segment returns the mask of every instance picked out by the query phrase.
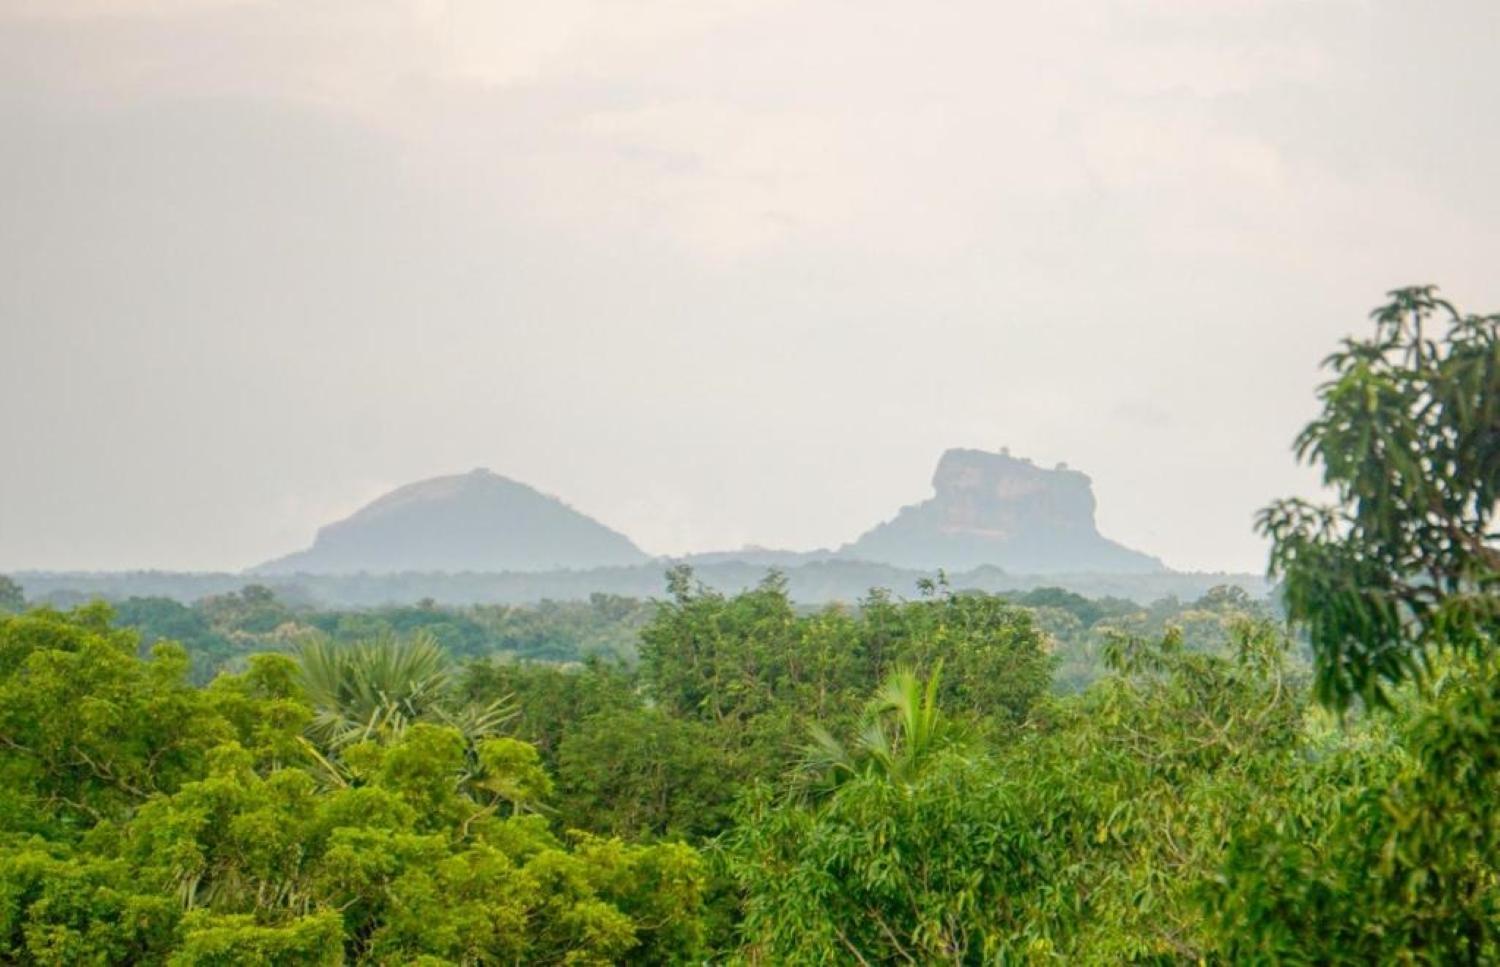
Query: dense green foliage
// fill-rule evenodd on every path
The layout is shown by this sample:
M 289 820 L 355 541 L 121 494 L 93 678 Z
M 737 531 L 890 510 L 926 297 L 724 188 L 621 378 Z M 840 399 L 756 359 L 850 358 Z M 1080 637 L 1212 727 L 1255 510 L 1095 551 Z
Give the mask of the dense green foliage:
M 470 700 L 486 702 L 513 695 L 518 709 L 517 735 L 535 743 L 558 773 L 558 792 L 571 820 L 601 833 L 710 836 L 726 829 L 733 799 L 750 781 L 779 779 L 795 767 L 813 721 L 853 721 L 885 673 L 901 664 L 923 668 L 945 663 L 943 695 L 985 712 L 969 716 L 987 735 L 1013 731 L 1047 687 L 1051 660 L 1030 612 L 989 595 L 956 595 L 936 586 L 919 601 L 899 602 L 877 593 L 853 610 L 834 607 L 807 614 L 794 608 L 779 577 L 773 574 L 755 590 L 729 597 L 695 584 L 686 568 L 669 574 L 670 598 L 657 604 L 655 618 L 642 632 L 638 668 L 631 670 L 597 663 L 569 670 L 537 665 L 482 663 L 470 667 L 463 689 Z
M 1393 291 L 1391 303 L 1373 312 L 1377 333 L 1367 340 L 1349 340 L 1324 363 L 1335 375 L 1319 392 L 1325 409 L 1297 438 L 1298 455 L 1320 465 L 1337 503 L 1322 507 L 1298 500 L 1279 501 L 1264 512 L 1259 525 L 1273 540 L 1272 569 L 1283 575 L 1289 615 L 1306 628 L 1319 656 L 1319 696 L 1344 708 L 1355 698 L 1382 701 L 1382 685 L 1422 676 L 1433 653 L 1456 649 L 1482 655 L 1493 645 L 1500 620 L 1500 553 L 1491 530 L 1500 497 L 1500 315 L 1463 315 L 1427 286 Z M 1434 339 L 1440 321 L 1447 331 Z
M 1193 893 L 1214 874 L 1221 844 L 1246 810 L 1297 776 L 1286 764 L 1297 743 L 1305 700 L 1286 674 L 1281 639 L 1266 625 L 1246 619 L 1238 631 L 1239 655 L 1229 658 L 1184 650 L 1175 635 L 1156 645 L 1131 642 L 1115 654 L 1117 672 L 1082 695 L 1044 702 L 1015 740 L 981 747 L 953 739 L 935 741 L 930 702 L 912 693 L 912 682 L 897 674 L 876 708 L 895 709 L 898 740 L 876 739 L 874 745 L 897 748 L 897 767 L 853 768 L 829 795 L 778 795 L 766 788 L 745 801 L 727 845 L 730 866 L 746 894 L 744 929 L 751 959 L 769 962 L 932 961 L 984 962 L 1031 957 L 1098 964 L 1157 957 L 1194 959 L 1213 951 L 1216 938 Z
M 1336 502 L 1324 508 L 1289 500 L 1270 506 L 1260 521 L 1273 540 L 1272 566 L 1284 575 L 1289 615 L 1309 633 L 1320 699 L 1339 710 L 1360 699 L 1375 708 L 1393 705 L 1400 755 L 1392 769 L 1369 780 L 1327 784 L 1316 808 L 1294 802 L 1231 842 L 1220 904 L 1236 954 L 1354 964 L 1401 959 L 1432 963 L 1491 963 L 1500 958 L 1500 640 L 1500 549 L 1491 530 L 1500 489 L 1500 316 L 1464 316 L 1425 287 L 1399 290 L 1375 314 L 1375 337 L 1351 341 L 1326 361 L 1336 377 L 1321 389 L 1324 411 L 1298 438 L 1298 453 L 1321 466 Z M 1436 315 L 1447 325 L 1441 340 L 1430 333 Z
M 1254 819 L 1238 828 L 1227 847 L 1223 871 L 1210 893 L 1228 956 L 1241 960 L 1360 964 L 1398 962 L 1479 964 L 1500 961 L 1500 689 L 1500 677 L 1492 663 L 1486 667 L 1456 667 L 1439 675 L 1430 700 L 1400 695 L 1392 721 L 1364 732 L 1365 747 L 1331 749 L 1307 768 L 1302 789 L 1259 806 Z
M 692 849 L 681 845 L 636 846 L 587 835 L 560 838 L 540 810 L 552 784 L 532 747 L 511 737 L 467 737 L 455 727 L 418 721 L 351 742 L 318 745 L 315 710 L 303 696 L 302 670 L 285 656 L 261 656 L 241 675 L 222 676 L 206 689 L 186 683 L 186 658 L 176 646 L 160 645 L 148 661 L 137 657 L 134 633 L 109 629 L 105 609 L 65 615 L 45 612 L 0 620 L 0 734 L 5 746 L 0 839 L 0 956 L 42 962 L 302 963 L 399 962 L 681 962 L 700 951 L 704 864 Z
M 850 607 L 796 608 L 777 573 L 747 592 L 724 596 L 677 568 L 655 604 L 612 598 L 527 609 L 410 607 L 324 612 L 253 586 L 187 607 L 155 599 L 0 615 L 0 961 L 44 963 L 956 963 L 1500 963 L 1500 705 L 1494 500 L 1498 492 L 1496 318 L 1454 317 L 1441 343 L 1426 334 L 1431 314 L 1450 311 L 1428 290 L 1404 290 L 1376 317 L 1377 337 L 1334 356 L 1322 414 L 1298 442 L 1332 487 L 1333 505 L 1277 504 L 1264 515 L 1291 622 L 1233 587 L 1147 606 L 1049 588 L 1001 597 L 928 582 L 914 601 L 875 591 Z M 0 583 L 0 613 L 23 604 Z

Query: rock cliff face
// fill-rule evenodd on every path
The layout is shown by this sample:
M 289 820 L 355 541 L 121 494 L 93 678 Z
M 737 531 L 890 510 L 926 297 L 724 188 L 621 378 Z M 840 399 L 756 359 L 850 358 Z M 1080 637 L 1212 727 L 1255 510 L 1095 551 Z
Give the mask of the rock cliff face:
M 1006 454 L 956 448 L 943 453 L 933 478 L 934 497 L 901 510 L 895 518 L 877 526 L 839 551 L 841 557 L 886 563 L 902 567 L 964 569 L 990 564 L 1018 573 L 1141 573 L 1166 570 L 1159 560 L 1106 539 L 1096 530 L 1095 503 L 1090 478 L 1061 464 L 1051 471 Z
M 649 558 L 625 536 L 531 487 L 481 469 L 471 473 L 430 479 L 404 486 L 380 498 L 345 519 L 320 529 L 311 548 L 255 567 L 257 573 L 349 574 L 356 573 L 499 571 L 537 571 L 640 564 Z

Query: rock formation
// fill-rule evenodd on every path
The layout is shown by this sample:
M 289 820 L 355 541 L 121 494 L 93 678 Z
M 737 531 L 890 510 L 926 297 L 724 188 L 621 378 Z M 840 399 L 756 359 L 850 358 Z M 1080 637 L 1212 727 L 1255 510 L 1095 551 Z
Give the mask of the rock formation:
M 327 574 L 412 572 L 513 571 L 528 572 L 640 564 L 649 558 L 626 537 L 534 488 L 482 469 L 465 474 L 435 478 L 404 486 L 372 502 L 349 517 L 320 529 L 311 548 L 255 567 L 254 572 Z
M 912 568 L 967 569 L 989 564 L 1017 573 L 1141 573 L 1165 570 L 1161 561 L 1100 536 L 1095 523 L 1095 501 L 1089 477 L 1062 464 L 1050 471 L 1008 454 L 956 448 L 943 453 L 933 478 L 934 496 L 921 503 L 903 508 L 893 520 L 880 524 L 840 550 L 840 556 Z

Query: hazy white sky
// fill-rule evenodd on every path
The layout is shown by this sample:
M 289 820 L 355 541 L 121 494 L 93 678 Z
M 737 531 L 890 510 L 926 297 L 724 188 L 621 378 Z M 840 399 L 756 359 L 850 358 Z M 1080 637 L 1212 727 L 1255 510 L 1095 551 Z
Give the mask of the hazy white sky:
M 484 465 L 557 494 L 659 553 L 743 545 L 835 546 L 926 494 L 933 464 L 947 446 L 1001 447 L 1046 464 L 1064 460 L 1094 477 L 1104 533 L 1186 568 L 1260 570 L 1264 554 L 1249 521 L 1269 498 L 1309 487 L 1287 444 L 1313 410 L 1318 361 L 1392 286 L 1429 281 L 1472 310 L 1500 310 L 1500 4 L 1490 0 L 1051 0 L 1047 3 L 629 0 L 0 0 L 0 568 L 237 568 L 308 544 L 316 527 L 400 482 Z

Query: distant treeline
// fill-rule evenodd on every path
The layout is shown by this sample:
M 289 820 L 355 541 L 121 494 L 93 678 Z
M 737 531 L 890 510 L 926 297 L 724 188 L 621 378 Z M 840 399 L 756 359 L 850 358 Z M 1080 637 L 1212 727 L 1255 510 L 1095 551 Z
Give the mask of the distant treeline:
M 638 566 L 535 573 L 430 573 L 258 576 L 253 579 L 272 589 L 285 602 L 333 608 L 365 608 L 430 600 L 443 605 L 525 605 L 545 601 L 587 601 L 593 593 L 644 599 L 661 596 L 670 561 L 662 560 Z M 952 589 L 1004 593 L 1056 586 L 1091 598 L 1117 597 L 1145 605 L 1169 597 L 1192 601 L 1216 586 L 1237 586 L 1259 599 L 1270 590 L 1263 576 L 1245 573 L 1188 573 L 1041 575 L 1012 574 L 992 566 L 946 574 Z M 189 604 L 205 597 L 238 591 L 249 579 L 241 573 L 139 572 L 24 572 L 14 575 L 31 601 L 69 607 L 96 599 L 119 601 L 134 597 L 163 597 Z M 789 597 L 804 605 L 857 601 L 875 587 L 900 595 L 915 594 L 924 581 L 936 581 L 940 574 L 863 562 L 818 560 L 777 569 L 785 576 Z M 768 572 L 764 562 L 714 560 L 694 563 L 695 578 L 706 586 L 730 594 L 755 588 Z
M 264 585 L 249 585 L 238 591 L 208 596 L 189 606 L 167 597 L 132 597 L 113 603 L 114 624 L 140 632 L 143 656 L 160 639 L 182 643 L 191 660 L 191 680 L 204 683 L 222 671 L 241 671 L 250 655 L 266 652 L 293 652 L 309 642 L 330 641 L 344 643 L 391 638 L 409 640 L 420 634 L 431 638 L 455 661 L 501 656 L 516 660 L 564 663 L 597 657 L 614 662 L 634 661 L 638 631 L 650 620 L 654 608 L 642 600 L 599 594 L 578 602 L 545 601 L 526 607 L 501 605 L 443 606 L 427 600 L 408 605 L 353 610 L 321 609 L 286 602 Z
M 579 601 L 545 600 L 530 604 L 442 604 L 430 598 L 371 607 L 323 607 L 298 592 L 261 584 L 246 584 L 187 603 L 162 594 L 128 596 L 111 601 L 113 625 L 139 632 L 143 658 L 159 640 L 180 642 L 191 660 L 190 680 L 204 684 L 220 672 L 243 670 L 250 655 L 266 652 L 294 652 L 311 641 L 341 643 L 429 636 L 452 660 L 497 659 L 517 662 L 563 664 L 595 660 L 631 667 L 637 661 L 640 634 L 662 605 L 661 601 L 596 592 Z M 1220 585 L 1186 601 L 1170 594 L 1145 604 L 1120 596 L 1087 597 L 1057 585 L 997 593 L 996 598 L 1032 610 L 1037 627 L 1049 637 L 1057 691 L 1079 691 L 1105 672 L 1103 653 L 1113 635 L 1124 634 L 1158 637 L 1170 627 L 1185 629 L 1199 646 L 1217 651 L 1227 639 L 1227 616 L 1272 617 L 1272 606 L 1236 585 Z M 769 579 L 802 615 L 826 611 L 857 613 L 888 597 L 884 591 L 864 592 L 850 603 L 792 603 L 785 575 L 761 571 L 759 588 Z M 1 577 L 0 610 L 20 610 L 25 604 L 70 607 L 97 601 L 73 590 L 39 598 L 23 594 L 20 584 Z M 915 595 L 990 593 L 956 587 L 941 575 L 936 580 L 918 579 Z M 703 588 L 697 571 L 682 567 L 668 573 L 662 586 L 689 579 Z

